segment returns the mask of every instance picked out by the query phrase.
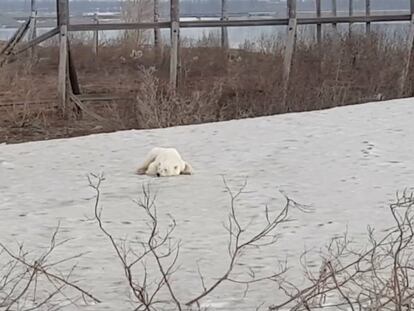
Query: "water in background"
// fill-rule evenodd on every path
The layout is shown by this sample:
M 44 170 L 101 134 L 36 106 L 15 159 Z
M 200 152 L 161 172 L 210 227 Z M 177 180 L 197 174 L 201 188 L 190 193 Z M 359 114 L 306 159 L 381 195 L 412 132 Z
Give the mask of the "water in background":
M 283 40 L 287 32 L 287 26 L 262 26 L 258 27 L 228 27 L 229 41 L 230 48 L 238 48 L 247 42 L 251 45 L 259 44 L 264 39 Z M 409 28 L 409 22 L 390 22 L 388 23 L 375 23 L 371 24 L 371 30 L 382 35 L 391 41 L 396 42 L 406 40 Z M 181 40 L 186 44 L 190 44 L 208 38 L 214 39 L 220 38 L 221 28 L 185 28 L 181 30 Z M 298 39 L 307 42 L 311 42 L 315 40 L 316 25 L 300 25 L 298 28 Z M 99 31 L 99 37 L 100 43 L 110 43 L 122 37 L 123 31 L 113 30 L 108 31 Z M 8 40 L 15 32 L 16 28 L 0 28 L 0 40 Z M 75 38 L 79 38 L 85 40 L 92 40 L 93 32 L 78 32 L 73 34 Z M 365 24 L 360 23 L 352 25 L 352 31 L 356 33 L 365 31 Z M 162 29 L 161 34 L 165 43 L 169 44 L 169 29 Z M 347 33 L 349 28 L 347 24 L 340 24 L 337 31 L 343 34 Z M 323 33 L 333 33 L 333 27 L 330 25 L 323 25 Z M 38 35 L 50 30 L 52 28 L 38 28 Z M 152 30 L 147 30 L 149 44 L 152 40 Z M 194 18 L 182 18 L 182 20 L 197 20 Z M 209 20 L 207 18 L 202 20 Z

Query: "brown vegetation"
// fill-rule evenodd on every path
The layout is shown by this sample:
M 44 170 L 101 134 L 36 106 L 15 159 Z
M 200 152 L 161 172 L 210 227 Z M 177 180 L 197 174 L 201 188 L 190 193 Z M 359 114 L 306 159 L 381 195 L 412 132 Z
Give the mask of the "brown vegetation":
M 296 50 L 287 106 L 283 106 L 281 98 L 283 51 L 283 45 L 277 40 L 264 39 L 254 44 L 246 42 L 242 49 L 227 52 L 217 47 L 215 38 L 208 38 L 192 44 L 183 42 L 180 85 L 176 93 L 168 88 L 169 56 L 168 46 L 158 52 L 145 45 L 138 46 L 129 39 L 100 45 L 98 57 L 93 54 L 91 45 L 85 40 L 72 40 L 72 48 L 83 95 L 108 94 L 113 100 L 86 103 L 89 108 L 103 118 L 97 119 L 86 115 L 80 120 L 62 120 L 55 110 L 55 103 L 58 50 L 56 43 L 37 49 L 37 62 L 21 59 L 3 67 L 0 76 L 0 104 L 2 108 L 0 120 L 0 142 L 16 142 L 37 139 L 74 136 L 97 132 L 136 128 L 153 128 L 269 115 L 294 111 L 305 111 L 359 103 L 374 100 L 396 98 L 406 50 L 404 44 L 394 43 L 379 35 L 370 36 L 354 34 L 351 38 L 347 36 L 326 37 L 321 46 L 299 42 Z M 16 101 L 27 105 L 7 105 Z M 44 104 L 29 105 L 33 100 Z
M 412 259 L 413 251 L 414 228 L 413 227 L 414 217 L 413 213 L 414 199 L 413 194 L 405 191 L 397 195 L 396 202 L 389 205 L 390 216 L 395 225 L 378 234 L 375 228 L 368 226 L 367 244 L 363 249 L 352 246 L 353 242 L 347 234 L 331 239 L 327 246 L 326 250 L 320 253 L 321 263 L 320 270 L 316 272 L 306 260 L 306 254 L 303 255 L 301 260 L 306 283 L 297 286 L 285 279 L 278 280 L 279 287 L 288 298 L 283 302 L 270 307 L 269 310 L 282 310 L 286 309 L 299 311 L 304 310 L 371 310 L 375 311 L 390 310 L 402 311 L 414 309 L 413 263 Z

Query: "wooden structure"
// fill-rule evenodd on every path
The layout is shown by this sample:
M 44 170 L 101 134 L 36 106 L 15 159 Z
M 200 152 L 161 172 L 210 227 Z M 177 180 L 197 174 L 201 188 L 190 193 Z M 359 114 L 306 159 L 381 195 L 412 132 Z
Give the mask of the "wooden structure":
M 322 39 L 322 24 L 318 23 L 320 24 L 317 24 L 317 42 L 320 43 Z M 321 0 L 316 0 L 316 15 L 319 19 L 321 16 Z
M 221 27 L 221 47 L 225 49 L 228 49 L 229 47 L 228 36 L 228 31 L 227 27 L 223 27 L 225 26 Z M 221 17 L 220 17 L 222 21 L 228 20 L 228 4 L 227 0 L 221 0 Z
M 290 74 L 293 61 L 293 56 L 296 44 L 297 28 L 296 5 L 296 1 L 288 1 L 288 36 L 286 45 L 285 49 L 285 53 L 283 73 L 283 104 L 285 107 L 287 102 L 287 98 L 290 82 Z
M 56 27 L 38 37 L 36 33 L 36 21 L 37 17 L 35 5 L 35 0 L 32 0 L 32 13 L 30 18 L 22 24 L 15 34 L 0 52 L 0 67 L 6 63 L 9 58 L 28 50 L 33 50 L 35 46 L 57 35 L 59 36 L 59 51 L 58 90 L 59 106 L 65 116 L 68 112 L 68 102 L 74 103 L 75 110 L 79 113 L 87 110 L 81 101 L 80 90 L 76 73 L 75 65 L 71 57 L 68 35 L 70 32 L 91 31 L 95 33 L 94 42 L 96 55 L 98 51 L 98 31 L 119 30 L 154 29 L 154 46 L 160 46 L 160 28 L 169 28 L 171 41 L 170 54 L 170 81 L 173 88 L 177 87 L 179 81 L 180 63 L 180 29 L 189 28 L 218 27 L 222 29 L 222 44 L 223 48 L 228 48 L 228 40 L 227 27 L 281 26 L 288 26 L 288 36 L 286 44 L 282 81 L 283 85 L 283 101 L 285 105 L 288 97 L 290 76 L 296 42 L 297 29 L 298 25 L 315 25 L 317 41 L 321 42 L 323 35 L 323 26 L 329 24 L 336 28 L 337 24 L 342 23 L 349 24 L 350 28 L 352 23 L 365 23 L 367 33 L 371 28 L 371 23 L 382 22 L 411 22 L 411 29 L 408 44 L 408 51 L 405 62 L 405 69 L 401 77 L 400 92 L 403 96 L 406 87 L 412 59 L 414 40 L 414 0 L 410 0 L 410 12 L 403 14 L 376 15 L 371 12 L 371 0 L 366 0 L 365 15 L 354 15 L 353 0 L 349 0 L 349 16 L 337 16 L 337 0 L 331 0 L 331 6 L 332 10 L 329 16 L 324 16 L 321 6 L 321 0 L 315 0 L 315 17 L 298 17 L 296 6 L 296 0 L 287 0 L 287 8 L 288 16 L 284 18 L 251 18 L 231 19 L 227 7 L 227 0 L 222 0 L 222 9 L 218 20 L 206 20 L 180 21 L 180 6 L 179 0 L 170 0 L 170 21 L 159 21 L 159 0 L 154 0 L 154 17 L 152 22 L 126 23 L 99 23 L 97 15 L 91 23 L 70 24 L 69 0 L 56 0 L 57 16 Z M 29 42 L 18 44 L 30 28 Z

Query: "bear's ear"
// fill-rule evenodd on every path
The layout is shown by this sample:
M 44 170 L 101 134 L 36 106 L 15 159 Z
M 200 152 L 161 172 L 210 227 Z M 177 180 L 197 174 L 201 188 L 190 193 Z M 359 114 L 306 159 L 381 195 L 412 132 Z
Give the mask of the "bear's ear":
M 192 175 L 193 173 L 193 169 L 191 165 L 186 162 L 184 162 L 185 164 L 184 170 L 181 173 L 181 174 L 186 175 Z

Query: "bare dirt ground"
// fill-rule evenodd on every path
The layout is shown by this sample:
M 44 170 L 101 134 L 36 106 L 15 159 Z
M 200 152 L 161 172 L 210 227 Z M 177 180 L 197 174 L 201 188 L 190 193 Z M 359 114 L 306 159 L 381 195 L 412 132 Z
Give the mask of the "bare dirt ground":
M 88 108 L 103 118 L 98 120 L 85 114 L 81 119 L 73 117 L 65 120 L 56 108 L 57 70 L 57 46 L 53 44 L 38 49 L 36 62 L 24 55 L 4 66 L 0 74 L 0 142 L 10 143 L 84 135 L 92 133 L 129 129 L 157 128 L 270 115 L 289 112 L 315 110 L 364 102 L 398 97 L 398 84 L 404 64 L 401 60 L 405 56 L 406 47 L 402 44 L 390 43 L 379 35 L 326 38 L 321 46 L 299 43 L 295 55 L 288 101 L 284 106 L 281 97 L 283 53 L 283 46 L 280 42 L 264 41 L 254 45 L 245 44 L 244 49 L 226 52 L 205 42 L 182 48 L 181 57 L 180 85 L 176 94 L 168 88 L 169 57 L 168 48 L 160 52 L 144 47 L 136 47 L 125 42 L 100 46 L 98 56 L 94 55 L 90 44 L 72 42 L 73 56 L 78 73 L 82 94 L 88 96 L 105 95 L 115 99 L 86 103 Z M 405 95 L 411 95 L 410 89 Z

